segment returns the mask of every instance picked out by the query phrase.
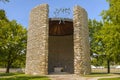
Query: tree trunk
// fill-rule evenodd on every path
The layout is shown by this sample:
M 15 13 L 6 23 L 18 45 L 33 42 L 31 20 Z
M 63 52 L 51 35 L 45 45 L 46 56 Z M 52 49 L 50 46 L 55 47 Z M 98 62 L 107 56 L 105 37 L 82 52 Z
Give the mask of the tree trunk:
M 110 60 L 108 58 L 107 63 L 107 70 L 108 68 L 107 73 L 110 73 Z
M 6 73 L 9 73 L 10 67 L 11 65 L 9 61 L 8 60 L 6 71 Z
M 11 63 L 11 59 L 10 55 L 11 51 L 10 52 L 7 59 L 7 64 L 6 69 L 6 73 L 9 73 L 10 68 L 12 61 Z

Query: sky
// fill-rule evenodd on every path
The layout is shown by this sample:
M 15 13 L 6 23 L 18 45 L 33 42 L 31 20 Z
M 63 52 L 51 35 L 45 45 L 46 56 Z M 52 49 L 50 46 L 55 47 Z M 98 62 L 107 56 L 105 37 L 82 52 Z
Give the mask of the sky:
M 43 4 L 45 3 L 49 5 L 49 17 L 54 17 L 54 13 L 56 9 L 65 8 L 70 8 L 71 12 L 70 14 L 65 17 L 71 18 L 73 17 L 72 12 L 73 14 L 72 10 L 73 12 L 73 7 L 76 5 L 78 5 L 85 9 L 86 10 L 88 14 L 88 18 L 91 19 L 95 19 L 99 21 L 101 20 L 101 18 L 100 14 L 102 11 L 103 10 L 107 10 L 109 7 L 108 2 L 107 4 L 106 0 L 10 0 L 10 2 L 6 3 L 4 3 L 0 2 L 0 9 L 4 9 L 6 12 L 6 14 L 9 20 L 15 20 L 20 24 L 27 28 L 28 28 L 29 20 L 30 11 L 36 6 L 41 5 L 39 4 Z M 62 16 L 66 16 L 61 13 L 62 14 L 57 17 Z

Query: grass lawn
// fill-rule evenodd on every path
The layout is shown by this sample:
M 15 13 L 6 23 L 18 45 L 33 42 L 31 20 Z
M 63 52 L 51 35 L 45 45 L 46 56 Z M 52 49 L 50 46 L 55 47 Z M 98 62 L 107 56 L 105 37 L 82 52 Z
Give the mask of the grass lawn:
M 120 76 L 120 73 L 106 74 L 108 73 L 92 73 L 88 75 L 83 76 L 86 77 L 99 77 L 112 76 Z
M 85 77 L 98 77 L 111 76 L 115 74 L 113 74 L 101 73 L 92 73 L 88 75 L 85 75 Z
M 84 76 L 87 77 L 99 77 L 112 76 L 120 76 L 120 74 L 113 74 L 101 73 L 93 73 L 89 75 Z M 103 78 L 97 80 L 120 80 L 120 77 L 115 77 L 117 78 Z
M 32 76 L 23 74 L 13 73 L 0 73 L 0 80 L 50 80 L 48 77 L 44 76 Z
M 116 78 L 107 78 L 97 79 L 100 80 L 120 80 L 120 77 Z

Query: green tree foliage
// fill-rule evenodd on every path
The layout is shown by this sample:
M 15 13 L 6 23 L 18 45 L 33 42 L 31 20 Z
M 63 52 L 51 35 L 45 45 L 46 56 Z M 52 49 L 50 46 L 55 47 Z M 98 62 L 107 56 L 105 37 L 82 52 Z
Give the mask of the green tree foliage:
M 2 2 L 9 2 L 9 0 L 0 0 Z
M 113 58 L 114 61 L 118 61 L 120 59 L 116 57 L 118 57 L 119 56 L 120 57 L 119 55 L 120 55 L 119 52 L 120 54 L 120 48 L 119 50 L 120 46 L 120 29 L 119 25 L 109 24 L 110 23 L 105 23 L 103 27 L 99 32 L 95 34 L 96 41 L 99 45 L 97 46 L 101 46 L 102 44 L 102 47 L 96 48 L 102 51 L 105 55 L 109 55 L 107 56 L 109 60 L 110 57 L 111 61 Z M 102 49 L 103 48 L 105 49 Z
M 108 2 L 110 6 L 108 10 L 104 10 L 101 15 L 102 15 L 103 19 L 103 24 L 100 22 L 93 20 L 89 20 L 90 37 L 90 39 L 91 51 L 92 55 L 96 54 L 95 56 L 95 60 L 94 58 L 92 62 L 94 65 L 98 65 L 101 64 L 102 61 L 104 63 L 106 60 L 108 68 L 108 73 L 110 73 L 110 63 L 113 62 L 119 63 L 120 59 L 120 1 L 118 0 L 107 0 L 107 2 Z
M 98 46 L 94 43 L 95 41 L 94 34 L 100 30 L 101 30 L 101 29 L 103 25 L 103 23 L 101 22 L 96 21 L 98 20 L 93 20 L 89 19 L 88 24 L 90 35 L 89 33 L 90 39 L 89 37 L 90 43 L 91 48 L 90 46 L 91 55 L 93 55 L 93 53 L 98 53 L 96 52 L 95 52 L 94 47 Z
M 101 14 L 103 18 L 103 20 L 108 21 L 106 22 L 111 22 L 115 24 L 120 24 L 120 0 L 106 0 L 109 4 L 109 9 L 107 10 L 103 10 L 102 14 Z
M 8 20 L 5 14 L 6 14 L 4 10 L 0 10 L 0 20 L 3 20 L 8 21 Z
M 4 18 L 0 20 L 0 36 L 1 34 L 0 39 L 0 60 L 6 67 L 6 72 L 9 73 L 9 69 L 12 65 L 13 64 L 17 63 L 21 64 L 19 63 L 23 64 L 25 60 L 26 45 L 27 39 L 27 30 L 25 28 L 24 29 L 22 25 L 18 24 L 15 20 L 11 21 L 8 21 L 4 20 Z
M 92 20 L 90 18 L 88 22 L 90 23 L 88 23 L 89 29 L 90 35 L 89 33 L 90 39 L 89 37 L 90 43 L 90 49 L 92 61 L 92 63 L 91 61 L 92 65 L 97 66 L 101 66 L 105 64 L 104 56 L 99 54 L 103 53 L 102 52 L 102 51 L 97 49 L 100 47 L 100 48 L 103 46 L 99 46 L 97 42 L 94 41 L 96 41 L 95 34 L 99 34 L 97 33 L 102 29 L 103 25 L 103 24 L 100 20 L 100 22 L 96 20 Z
M 99 55 L 98 56 L 102 58 L 103 56 L 104 60 L 107 60 L 108 69 L 108 73 L 110 73 L 110 62 L 114 62 L 119 63 L 120 59 L 120 1 L 118 0 L 107 0 L 110 6 L 108 10 L 102 12 L 102 16 L 104 21 L 103 25 L 100 30 L 96 31 L 98 32 L 93 33 L 93 39 L 94 41 L 92 45 L 92 50 L 93 52 L 91 53 L 95 53 Z
M 106 59 L 108 63 L 108 73 L 110 73 L 110 62 L 112 61 L 113 63 L 113 61 L 117 63 L 120 61 L 120 48 L 119 50 L 120 46 L 120 29 L 119 25 L 116 25 L 108 23 L 104 23 L 104 25 L 101 30 L 97 32 L 94 34 L 95 42 L 94 43 L 98 45 L 94 48 L 95 52 L 99 52 L 97 54 L 101 56 L 102 58 L 103 56 L 105 60 Z

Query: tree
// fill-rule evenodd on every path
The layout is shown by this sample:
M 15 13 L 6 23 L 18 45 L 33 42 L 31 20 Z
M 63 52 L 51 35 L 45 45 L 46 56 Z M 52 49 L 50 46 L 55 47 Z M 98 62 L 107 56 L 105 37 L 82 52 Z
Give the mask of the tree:
M 9 0 L 0 0 L 2 2 L 9 2 Z
M 95 50 L 98 51 L 99 51 L 99 55 L 104 56 L 105 56 L 104 59 L 106 59 L 108 64 L 108 73 L 110 73 L 110 62 L 112 61 L 116 62 L 120 61 L 120 48 L 119 50 L 120 46 L 120 27 L 117 27 L 120 25 L 108 24 L 110 23 L 105 23 L 101 30 L 94 34 L 95 39 L 95 43 L 98 45 Z
M 104 62 L 104 61 L 103 57 L 99 55 L 99 51 L 95 49 L 97 48 L 96 47 L 99 45 L 96 43 L 95 44 L 95 40 L 96 40 L 94 36 L 94 34 L 101 30 L 102 26 L 103 28 L 103 24 L 100 20 L 100 22 L 94 19 L 94 20 L 89 19 L 88 23 L 89 29 L 90 35 L 89 33 L 90 47 L 91 58 L 92 60 L 91 59 L 92 63 L 91 61 L 92 65 L 97 66 L 102 66 Z
M 99 23 L 98 21 L 94 19 L 94 20 L 89 19 L 88 24 L 90 35 L 89 33 L 90 38 L 89 36 L 90 46 L 91 46 L 90 49 L 91 55 L 93 55 L 93 53 L 98 53 L 96 52 L 95 52 L 94 47 L 98 46 L 94 43 L 95 41 L 94 34 L 100 30 L 101 30 L 101 29 L 103 25 L 104 24 L 100 21 Z
M 4 20 L 8 22 L 8 20 L 5 14 L 6 14 L 4 10 L 0 9 L 0 20 Z
M 90 25 L 88 26 L 92 26 L 94 27 L 89 27 L 90 29 L 90 39 L 91 49 L 91 53 L 93 53 L 97 54 L 97 58 L 99 59 L 100 57 L 100 59 L 104 58 L 102 59 L 107 60 L 108 72 L 109 74 L 110 72 L 110 62 L 114 62 L 118 63 L 120 60 L 120 49 L 119 51 L 120 45 L 120 11 L 119 13 L 120 9 L 120 1 L 118 0 L 107 0 L 107 2 L 108 2 L 110 6 L 108 10 L 104 10 L 101 14 L 103 18 L 103 25 L 101 25 L 101 27 L 96 26 L 95 23 L 97 22 L 94 22 L 94 25 Z M 93 62 L 95 62 L 94 60 Z
M 103 18 L 104 21 L 107 22 L 112 22 L 114 24 L 120 24 L 120 0 L 106 0 L 109 4 L 109 9 L 107 10 L 103 10 L 101 14 Z
M 25 60 L 26 45 L 27 41 L 27 30 L 24 28 L 14 20 L 12 21 L 6 21 L 3 19 L 1 20 L 0 21 L 0 36 L 1 34 L 0 39 L 0 61 L 2 61 L 6 66 L 6 73 L 9 73 L 9 69 L 12 65 L 14 62 L 19 61 L 24 62 Z
M 120 45 L 120 37 L 119 39 L 120 35 L 120 1 L 118 0 L 107 0 L 107 1 L 109 4 L 109 8 L 108 10 L 104 10 L 101 15 L 102 15 L 103 19 L 105 24 L 103 30 L 101 31 L 105 33 L 102 34 L 106 34 L 105 38 L 106 39 L 101 38 L 105 41 L 107 42 L 105 44 L 107 48 L 106 49 L 106 53 L 109 54 L 108 63 L 108 69 L 109 67 L 109 61 L 111 60 L 115 60 L 115 62 L 119 62 L 120 60 L 119 61 L 120 57 L 120 49 L 119 51 Z M 108 70 L 108 74 L 110 72 L 109 68 Z M 106 30 L 106 33 L 105 32 Z M 106 41 L 107 40 L 109 41 Z

